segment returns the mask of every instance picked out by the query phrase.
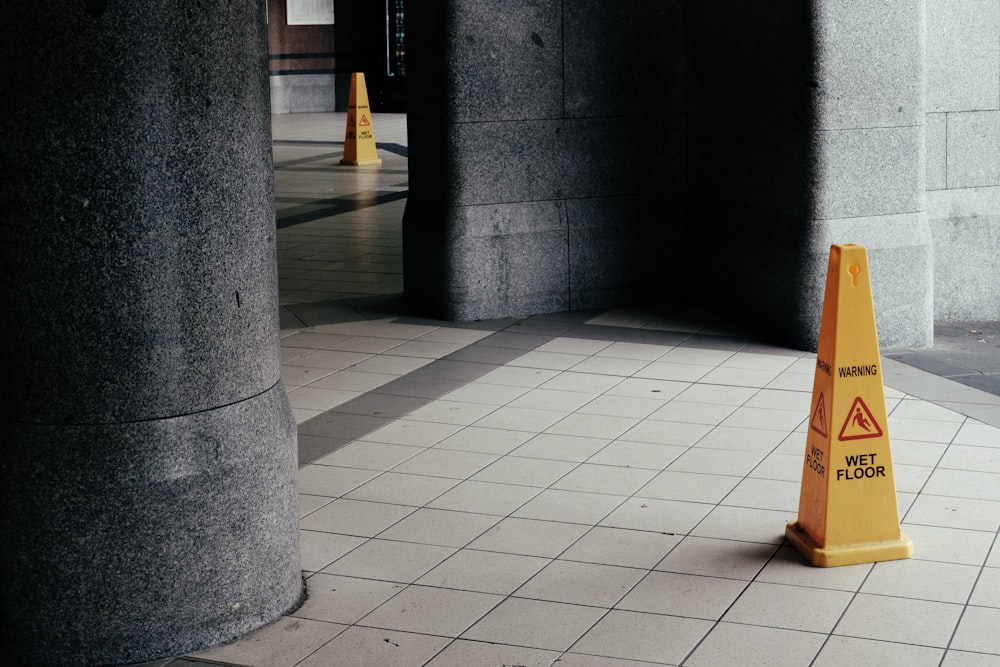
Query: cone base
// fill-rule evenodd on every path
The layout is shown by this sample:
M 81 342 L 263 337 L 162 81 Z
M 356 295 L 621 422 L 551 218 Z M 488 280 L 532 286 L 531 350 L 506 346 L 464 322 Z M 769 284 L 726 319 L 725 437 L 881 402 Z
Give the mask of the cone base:
M 813 565 L 819 567 L 832 567 L 910 558 L 914 551 L 913 542 L 903 534 L 899 534 L 899 539 L 848 545 L 821 547 L 813 540 L 811 536 L 798 526 L 798 522 L 791 522 L 786 527 L 785 535 L 795 548 Z
M 339 164 L 343 165 L 358 166 L 379 165 L 383 164 L 381 159 L 361 160 L 350 160 L 342 159 Z

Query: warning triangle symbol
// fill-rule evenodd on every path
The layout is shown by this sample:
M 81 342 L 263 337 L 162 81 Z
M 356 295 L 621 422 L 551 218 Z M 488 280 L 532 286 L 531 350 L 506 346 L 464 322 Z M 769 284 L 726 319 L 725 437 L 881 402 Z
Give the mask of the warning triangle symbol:
M 371 124 L 367 116 L 363 114 L 362 113 L 361 119 L 359 124 L 361 127 L 370 126 Z
M 355 119 L 353 115 L 354 114 L 349 114 L 347 122 L 348 126 L 352 127 L 355 126 Z
M 810 423 L 810 427 L 824 438 L 828 438 L 828 430 L 824 398 L 821 392 L 816 408 L 813 413 Z
M 861 397 L 859 395 L 855 399 L 839 434 L 839 439 L 843 441 L 881 437 L 884 432 Z

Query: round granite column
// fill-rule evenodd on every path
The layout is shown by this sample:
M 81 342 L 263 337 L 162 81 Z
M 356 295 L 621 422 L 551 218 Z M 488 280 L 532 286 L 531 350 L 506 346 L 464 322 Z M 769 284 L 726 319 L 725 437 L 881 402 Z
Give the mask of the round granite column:
M 263 1 L 53 0 L 2 3 L 0 34 L 4 48 L 0 126 L 0 217 L 4 237 L 0 243 L 0 356 L 4 397 L 0 411 L 0 664 L 96 665 L 145 661 L 218 643 L 263 626 L 298 604 L 302 595 L 297 542 L 295 425 L 279 378 L 276 260 Z

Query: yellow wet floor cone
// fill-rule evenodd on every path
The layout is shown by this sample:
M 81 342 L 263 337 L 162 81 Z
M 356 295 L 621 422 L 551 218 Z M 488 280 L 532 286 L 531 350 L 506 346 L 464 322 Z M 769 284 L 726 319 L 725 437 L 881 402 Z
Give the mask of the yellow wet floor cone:
M 909 558 L 913 553 L 913 543 L 900 531 L 875 318 L 866 249 L 860 245 L 846 244 L 831 247 L 805 453 L 798 518 L 786 527 L 786 537 L 812 565 L 827 567 Z
M 363 72 L 354 72 L 351 76 L 348 104 L 348 112 L 344 146 L 344 156 L 340 164 L 357 166 L 372 165 L 380 165 L 382 161 L 378 158 L 367 91 Z

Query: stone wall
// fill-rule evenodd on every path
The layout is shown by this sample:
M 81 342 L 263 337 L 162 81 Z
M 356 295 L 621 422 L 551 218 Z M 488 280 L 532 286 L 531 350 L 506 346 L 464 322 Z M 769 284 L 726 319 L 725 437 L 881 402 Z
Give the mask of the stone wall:
M 926 168 L 928 212 L 934 243 L 935 318 L 942 320 L 1000 320 L 1000 262 L 996 260 L 1000 245 L 1000 4 L 995 0 L 927 0 L 927 155 Z

